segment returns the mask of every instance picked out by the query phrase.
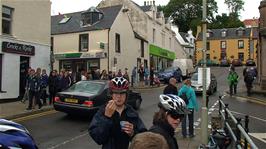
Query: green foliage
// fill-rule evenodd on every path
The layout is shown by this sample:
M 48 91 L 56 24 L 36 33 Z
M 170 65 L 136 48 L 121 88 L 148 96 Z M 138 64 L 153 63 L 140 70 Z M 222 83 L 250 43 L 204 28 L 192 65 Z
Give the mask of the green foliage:
M 239 16 L 239 12 L 242 10 L 244 10 L 243 4 L 244 6 L 244 1 L 242 0 L 225 0 L 225 4 L 227 5 L 229 9 L 229 13 L 231 14 L 232 13 L 237 15 L 238 16 Z
M 232 13 L 228 15 L 223 13 L 222 15 L 217 15 L 215 19 L 212 22 L 208 24 L 208 28 L 213 29 L 229 28 L 233 28 L 244 27 L 244 25 L 242 21 L 240 21 L 237 15 Z
M 181 32 L 187 32 L 190 28 L 195 34 L 198 25 L 201 25 L 202 13 L 202 0 L 170 0 L 168 4 L 164 7 L 160 7 L 160 9 L 164 11 L 165 17 L 169 17 L 170 15 L 174 19 L 173 23 L 176 24 Z M 215 0 L 208 0 L 207 3 L 208 1 L 207 7 L 208 5 L 207 14 L 207 19 L 209 20 L 213 20 L 214 18 L 214 14 L 217 13 L 218 8 Z

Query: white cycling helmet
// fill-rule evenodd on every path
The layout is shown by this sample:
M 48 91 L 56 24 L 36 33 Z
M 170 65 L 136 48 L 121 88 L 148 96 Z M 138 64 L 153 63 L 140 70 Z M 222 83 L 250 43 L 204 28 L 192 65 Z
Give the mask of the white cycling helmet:
M 174 112 L 178 114 L 188 114 L 189 112 L 189 111 L 186 106 L 186 104 L 183 99 L 178 96 L 171 94 L 162 94 L 159 96 L 160 100 L 159 107 L 161 107 L 168 111 Z

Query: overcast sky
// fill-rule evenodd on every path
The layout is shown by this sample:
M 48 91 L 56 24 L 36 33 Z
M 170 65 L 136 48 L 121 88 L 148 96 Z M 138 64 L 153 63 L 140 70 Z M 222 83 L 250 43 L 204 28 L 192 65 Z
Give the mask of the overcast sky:
M 60 12 L 61 14 L 73 12 L 82 11 L 87 9 L 91 7 L 92 6 L 97 6 L 97 4 L 102 0 L 51 0 L 52 4 L 51 13 L 52 15 L 56 15 Z M 261 0 L 243 0 L 245 3 L 244 8 L 245 10 L 241 12 L 241 20 L 248 19 L 250 19 L 254 17 L 259 17 L 259 12 L 258 8 Z M 227 7 L 224 4 L 224 0 L 216 0 L 218 5 L 219 13 L 220 15 L 223 11 L 224 12 L 228 11 Z M 154 0 L 156 1 L 156 5 L 165 5 L 170 1 L 168 0 Z M 140 5 L 142 5 L 144 4 L 144 0 L 132 0 L 135 2 Z

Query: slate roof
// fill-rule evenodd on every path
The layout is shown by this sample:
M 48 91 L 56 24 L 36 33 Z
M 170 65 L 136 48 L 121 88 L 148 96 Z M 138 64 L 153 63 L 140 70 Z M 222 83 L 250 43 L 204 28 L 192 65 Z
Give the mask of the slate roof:
M 240 28 L 228 28 L 224 29 L 210 29 L 207 31 L 211 31 L 211 35 L 212 34 L 209 38 L 208 36 L 208 40 L 213 40 L 230 39 L 236 39 L 245 38 L 249 38 L 251 33 L 251 28 L 242 28 L 244 29 L 244 33 L 243 36 L 238 36 L 237 34 L 237 30 Z M 224 37 L 221 36 L 221 34 L 223 30 L 226 30 L 226 36 Z M 198 37 L 197 40 L 202 40 L 202 32 L 200 32 Z
M 187 33 L 181 32 L 179 32 L 179 33 L 183 39 L 186 43 L 190 43 L 189 42 L 186 37 Z
M 91 26 L 83 27 L 82 28 L 80 24 L 81 20 L 81 13 L 85 11 L 83 11 L 61 15 L 51 16 L 51 33 L 52 35 L 70 33 L 81 32 L 94 30 L 105 29 L 111 28 L 112 25 L 117 16 L 120 11 L 122 7 L 122 5 L 118 5 L 116 6 L 101 8 L 98 9 L 104 14 L 104 15 L 103 19 Z M 64 15 L 68 17 L 71 17 L 69 21 L 64 24 L 59 24 L 59 23 L 64 17 Z
M 150 5 L 148 6 L 139 6 L 144 12 L 151 11 L 152 6 Z

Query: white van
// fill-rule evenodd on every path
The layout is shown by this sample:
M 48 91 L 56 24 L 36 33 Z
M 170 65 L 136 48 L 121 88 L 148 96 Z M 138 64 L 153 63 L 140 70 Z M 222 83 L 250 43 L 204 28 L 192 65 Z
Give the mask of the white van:
M 181 69 L 182 73 L 182 77 L 185 78 L 189 77 L 189 75 L 195 72 L 193 65 L 192 59 L 175 59 L 173 62 L 172 66 L 175 67 L 179 67 Z

